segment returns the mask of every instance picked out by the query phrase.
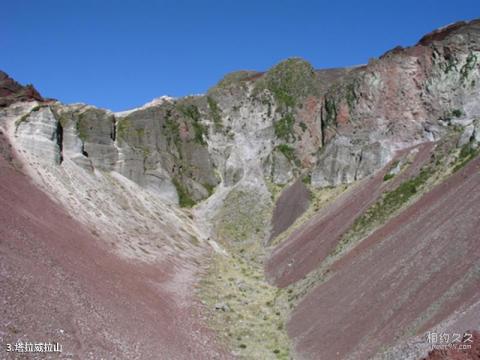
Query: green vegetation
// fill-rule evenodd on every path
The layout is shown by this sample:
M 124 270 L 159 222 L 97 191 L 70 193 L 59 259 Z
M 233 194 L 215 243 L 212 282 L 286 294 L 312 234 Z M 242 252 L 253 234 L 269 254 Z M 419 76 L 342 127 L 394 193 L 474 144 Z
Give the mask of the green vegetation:
M 58 120 L 63 128 L 65 128 L 68 124 L 70 121 L 71 117 L 67 116 L 65 113 L 61 114 L 61 115 L 56 112 L 55 111 L 55 116 Z
M 463 111 L 460 109 L 452 109 L 452 110 L 445 112 L 445 113 L 442 118 L 442 120 L 447 121 L 449 121 L 453 119 L 454 118 L 458 118 L 464 115 Z
M 217 222 L 218 226 L 217 230 L 219 238 L 227 242 L 238 242 L 258 240 L 263 238 L 270 219 L 270 204 L 265 200 L 259 199 L 258 194 L 247 190 L 232 190 L 227 196 L 224 202 L 224 206 L 218 214 Z
M 294 137 L 295 107 L 301 108 L 305 99 L 309 96 L 318 95 L 317 78 L 314 70 L 310 64 L 302 59 L 292 58 L 279 63 L 271 69 L 256 81 L 253 91 L 253 97 L 260 101 L 264 105 L 268 106 L 267 112 L 267 116 L 270 117 L 276 113 L 280 116 L 280 120 L 276 121 L 274 125 L 275 135 L 279 138 L 287 142 L 293 141 Z M 300 123 L 300 128 L 304 131 L 308 130 L 306 124 Z M 272 98 L 264 93 L 266 89 L 275 101 L 272 103 Z
M 217 103 L 212 97 L 208 96 L 207 95 L 207 100 L 210 111 L 210 114 L 213 120 L 215 127 L 216 131 L 220 130 L 223 126 L 222 122 L 221 111 Z
M 422 169 L 417 176 L 400 184 L 397 188 L 384 194 L 381 199 L 371 206 L 363 215 L 356 219 L 351 229 L 342 239 L 334 251 L 333 255 L 340 253 L 347 245 L 353 241 L 353 238 L 361 238 L 374 228 L 388 220 L 393 213 L 398 210 L 412 198 L 424 186 L 427 181 L 433 174 L 433 170 L 428 167 Z
M 466 60 L 466 62 L 464 66 L 460 69 L 461 81 L 464 82 L 466 81 L 470 73 L 474 70 L 478 60 L 476 55 L 471 52 L 470 52 Z
M 179 203 L 181 207 L 185 207 L 189 208 L 194 206 L 195 205 L 195 201 L 191 198 L 187 190 L 179 180 L 174 178 L 172 181 L 174 185 L 176 188 L 179 199 Z
M 25 122 L 30 115 L 31 114 L 30 112 L 26 114 L 21 117 L 17 120 L 15 122 L 15 127 L 18 128 L 18 127 L 21 123 Z
M 393 170 L 399 166 L 399 161 L 394 161 L 390 166 L 386 174 L 384 175 L 383 180 L 383 181 L 387 181 L 395 177 L 395 173 L 393 173 Z
M 310 185 L 311 183 L 311 174 L 308 174 L 302 177 L 302 182 L 307 185 Z
M 356 103 L 358 99 L 356 92 L 356 83 L 354 82 L 347 84 L 346 89 L 346 98 L 350 111 L 354 108 Z
M 465 166 L 466 164 L 480 153 L 480 149 L 478 148 L 473 148 L 471 144 L 470 143 L 465 145 L 461 148 L 461 149 L 459 156 L 453 168 L 452 172 L 456 172 Z
M 192 104 L 188 104 L 190 105 L 180 105 L 179 109 L 182 114 L 187 117 L 191 119 L 195 122 L 199 122 L 201 117 L 200 113 L 197 106 Z
M 195 135 L 194 138 L 195 142 L 201 145 L 206 145 L 206 141 L 204 139 L 204 135 L 206 134 L 206 130 L 204 126 L 201 124 L 197 122 L 195 122 L 191 125 L 193 125 Z
M 166 111 L 164 128 L 165 130 L 165 134 L 168 140 L 173 142 L 178 146 L 180 142 L 180 128 L 179 124 L 177 120 L 173 118 L 172 113 L 173 112 L 169 109 Z
M 241 83 L 241 82 L 260 74 L 261 73 L 259 73 L 255 71 L 248 71 L 242 70 L 244 71 L 238 71 L 230 73 L 224 76 L 222 80 L 213 88 L 209 91 L 209 93 L 216 90 L 217 89 L 223 89 L 228 88 L 233 85 L 236 86 Z
M 391 179 L 396 175 L 392 173 L 386 173 L 383 178 L 383 181 L 387 181 Z
M 295 155 L 294 148 L 286 144 L 281 144 L 276 147 L 276 148 L 291 162 L 295 160 Z
M 266 178 L 265 182 L 269 192 L 270 192 L 272 202 L 275 202 L 278 197 L 285 186 L 283 185 L 276 184 L 271 181 L 267 179 Z
M 38 105 L 36 106 L 35 106 L 26 114 L 21 117 L 17 120 L 15 122 L 15 126 L 17 129 L 19 125 L 23 122 L 27 120 L 27 119 L 32 113 L 37 111 L 44 107 L 47 107 L 47 105 Z
M 260 260 L 261 245 L 257 244 L 251 247 L 239 246 L 229 246 L 229 255 L 216 255 L 211 263 L 207 274 L 201 281 L 200 296 L 205 304 L 211 309 L 213 315 L 210 319 L 210 326 L 223 335 L 222 340 L 242 359 L 290 359 L 289 339 L 285 330 L 284 321 L 287 315 L 288 305 L 285 299 L 285 291 L 270 285 L 265 281 L 262 264 Z
M 225 344 L 240 358 L 255 359 L 290 359 L 290 345 L 284 323 L 287 316 L 288 304 L 286 300 L 285 291 L 268 284 L 264 277 L 263 260 L 265 249 L 261 242 L 266 236 L 265 230 L 270 220 L 273 203 L 267 196 L 259 197 L 258 190 L 251 188 L 233 189 L 227 196 L 222 207 L 214 220 L 216 225 L 217 240 L 228 254 L 216 254 L 210 263 L 208 271 L 201 281 L 199 290 L 202 301 L 211 311 L 210 326 L 219 331 Z
M 183 115 L 192 120 L 192 125 L 194 132 L 194 141 L 199 144 L 206 145 L 204 138 L 207 133 L 206 128 L 200 123 L 201 117 L 199 110 L 197 106 L 192 104 L 187 105 L 180 105 L 179 108 L 180 111 Z
M 132 126 L 130 119 L 127 117 L 123 117 L 118 120 L 117 125 L 117 137 L 123 139 L 123 140 L 127 139 L 128 132 L 131 130 Z M 80 137 L 83 141 L 81 134 L 82 133 L 79 129 L 79 125 L 81 130 L 81 122 L 82 124 L 81 117 L 80 119 L 77 123 L 77 130 L 79 130 L 79 134 Z
M 458 118 L 462 116 L 463 115 L 463 111 L 460 109 L 455 109 L 451 111 L 451 115 L 454 117 Z
M 292 114 L 287 114 L 284 116 L 274 124 L 275 135 L 279 138 L 288 141 L 292 138 L 293 138 L 293 128 L 295 120 Z
M 84 142 L 87 140 L 88 134 L 88 128 L 85 122 L 86 122 L 84 114 L 80 114 L 80 115 L 75 125 L 76 127 L 77 133 L 80 139 Z M 124 134 L 123 134 L 119 132 L 119 135 L 126 135 Z
M 212 195 L 215 189 L 215 186 L 208 183 L 204 183 L 203 186 L 207 191 L 210 197 Z
M 292 58 L 284 61 L 278 64 L 267 72 L 262 78 L 257 81 L 253 94 L 257 94 L 266 89 L 270 91 L 279 105 L 284 110 L 291 108 L 298 104 L 298 100 L 317 93 L 315 82 L 316 78 L 315 72 L 312 66 L 304 60 L 296 58 Z
M 457 70 L 457 66 L 458 60 L 452 56 L 449 56 L 447 59 L 446 58 L 447 62 L 444 66 L 444 70 L 445 74 L 447 74 L 454 69 Z
M 325 109 L 326 115 L 325 122 L 325 126 L 333 125 L 336 123 L 337 111 L 335 100 L 331 98 L 326 97 L 325 100 Z

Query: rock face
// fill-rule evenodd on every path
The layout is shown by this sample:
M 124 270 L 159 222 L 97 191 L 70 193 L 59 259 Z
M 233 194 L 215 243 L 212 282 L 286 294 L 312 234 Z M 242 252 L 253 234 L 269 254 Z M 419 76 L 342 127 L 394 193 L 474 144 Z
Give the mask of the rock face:
M 34 100 L 38 101 L 42 101 L 44 100 L 34 87 L 31 85 L 23 86 L 21 85 L 11 78 L 4 72 L 0 70 L 0 108 L 8 106 L 13 103 L 19 101 L 30 101 Z
M 414 47 L 393 49 L 367 65 L 354 68 L 316 71 L 302 59 L 288 59 L 265 73 L 246 71 L 229 74 L 205 95 L 178 99 L 162 98 L 136 110 L 116 114 L 88 106 L 51 104 L 51 130 L 56 131 L 58 121 L 65 131 L 63 149 L 87 167 L 117 171 L 144 187 L 153 188 L 166 199 L 188 205 L 208 197 L 220 181 L 231 187 L 246 177 L 285 185 L 300 172 L 312 171 L 312 185 L 321 187 L 353 182 L 371 174 L 386 164 L 397 150 L 422 142 L 438 139 L 442 134 L 444 125 L 458 118 L 480 116 L 480 107 L 477 100 L 480 83 L 478 65 L 480 57 L 479 20 L 459 23 L 425 36 Z M 23 88 L 2 72 L 3 89 L 0 97 L 6 102 L 15 94 L 22 94 L 19 99 L 42 100 L 33 88 Z M 43 110 L 31 112 L 32 125 L 36 127 L 36 117 L 46 115 Z M 26 122 L 20 128 L 19 134 L 26 134 Z M 51 142 L 52 132 L 43 134 Z
M 117 114 L 87 106 L 51 104 L 51 130 L 55 130 L 59 121 L 65 132 L 64 150 L 85 166 L 106 170 L 114 169 L 142 186 L 154 189 L 166 199 L 188 205 L 208 197 L 220 181 L 231 187 L 246 177 L 285 185 L 300 172 L 312 171 L 312 185 L 317 187 L 334 186 L 359 180 L 381 168 L 390 160 L 396 150 L 425 141 L 438 139 L 444 130 L 442 126 L 458 118 L 480 116 L 480 107 L 476 98 L 480 84 L 478 67 L 479 51 L 479 21 L 454 26 L 435 35 L 428 35 L 412 48 L 397 48 L 364 66 L 315 72 L 310 65 L 301 59 L 286 60 L 265 73 L 244 71 L 228 75 L 205 95 L 178 99 L 163 98 L 137 110 Z M 32 123 L 36 127 L 36 117 L 45 115 L 43 110 L 31 113 Z M 27 131 L 22 124 L 19 135 Z M 44 134 L 50 142 L 54 135 Z

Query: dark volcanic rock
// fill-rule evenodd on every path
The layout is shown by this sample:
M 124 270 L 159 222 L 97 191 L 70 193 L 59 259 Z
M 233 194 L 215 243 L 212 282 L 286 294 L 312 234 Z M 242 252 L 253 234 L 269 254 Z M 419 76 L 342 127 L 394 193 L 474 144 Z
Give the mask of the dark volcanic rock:
M 19 101 L 45 101 L 35 88 L 31 85 L 22 86 L 17 82 L 11 78 L 4 72 L 0 70 L 0 107 L 4 107 L 8 106 L 13 103 Z

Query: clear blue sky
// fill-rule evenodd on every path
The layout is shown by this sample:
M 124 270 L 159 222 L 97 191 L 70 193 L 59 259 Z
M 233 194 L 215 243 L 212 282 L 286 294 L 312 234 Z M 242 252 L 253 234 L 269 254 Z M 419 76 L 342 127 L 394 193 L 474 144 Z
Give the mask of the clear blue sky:
M 293 56 L 301 56 L 318 68 L 345 66 L 366 63 L 370 57 L 377 57 L 392 47 L 413 44 L 424 34 L 440 26 L 459 20 L 480 17 L 480 0 L 329 1 L 275 0 L 162 0 L 155 1 L 107 0 L 85 1 L 77 0 L 16 0 L 2 2 L 0 16 L 0 68 L 22 83 L 33 83 L 44 96 L 56 98 L 64 102 L 83 102 L 115 110 L 122 110 L 138 106 L 160 95 L 180 96 L 204 92 L 229 72 L 242 69 L 265 70 L 281 60 Z

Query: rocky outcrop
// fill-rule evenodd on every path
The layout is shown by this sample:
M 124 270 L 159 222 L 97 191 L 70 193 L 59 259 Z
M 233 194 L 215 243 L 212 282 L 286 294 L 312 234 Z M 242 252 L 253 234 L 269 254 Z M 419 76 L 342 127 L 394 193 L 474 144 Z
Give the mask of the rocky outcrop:
M 169 104 L 161 107 L 141 110 L 119 117 L 108 111 L 84 105 L 65 106 L 57 103 L 35 106 L 16 120 L 15 127 L 15 135 L 19 144 L 24 150 L 45 161 L 51 161 L 60 165 L 63 158 L 67 157 L 86 170 L 115 171 L 125 176 L 143 187 L 154 190 L 165 200 L 178 202 L 177 192 L 188 200 L 191 198 L 196 201 L 207 197 L 218 182 L 205 142 L 202 125 L 195 123 L 196 109 L 186 115 L 181 112 L 183 108 L 183 102 L 179 104 Z M 169 116 L 176 117 L 173 121 Z
M 294 58 L 283 61 L 265 73 L 242 71 L 228 75 L 205 95 L 179 99 L 161 98 L 141 108 L 117 114 L 87 106 L 54 104 L 52 108 L 55 118 L 60 121 L 65 133 L 64 151 L 74 154 L 76 161 L 88 167 L 118 171 L 142 186 L 155 189 L 167 199 L 190 205 L 208 197 L 221 181 L 231 187 L 245 178 L 285 185 L 301 172 L 312 171 L 312 185 L 321 187 L 353 182 L 371 174 L 386 164 L 396 150 L 441 137 L 445 127 L 456 118 L 473 118 L 480 115 L 480 106 L 476 100 L 480 83 L 478 64 L 480 56 L 479 20 L 453 25 L 428 35 L 411 48 L 396 48 L 366 65 L 347 69 L 315 70 L 306 61 Z M 24 89 L 3 74 L 10 95 Z M 41 100 L 36 91 L 30 98 Z
M 42 101 L 44 100 L 35 88 L 31 85 L 22 86 L 17 82 L 11 78 L 4 72 L 0 70 L 0 108 L 8 106 L 14 102 L 23 101 Z
M 393 149 L 386 144 L 378 142 L 369 143 L 362 145 L 353 144 L 350 138 L 339 136 L 330 142 L 319 157 L 317 165 L 312 172 L 312 185 L 318 187 L 337 186 L 341 184 L 350 183 L 363 178 L 373 173 L 388 163 L 392 157 Z
M 478 100 L 480 45 L 480 21 L 473 21 L 468 23 L 460 23 L 422 39 L 418 45 L 408 48 L 396 48 L 366 65 L 353 69 L 330 87 L 323 96 L 322 121 L 324 128 L 324 143 L 334 142 L 332 146 L 325 148 L 326 154 L 320 155 L 315 170 L 316 185 L 323 186 L 352 181 L 369 174 L 383 166 L 392 156 L 392 150 L 428 140 L 438 139 L 443 131 L 442 126 L 453 119 L 465 117 L 472 118 L 480 115 Z M 360 149 L 364 147 L 363 154 L 370 158 L 370 165 L 358 174 L 356 166 L 345 167 L 342 163 L 358 161 Z M 382 146 L 367 147 L 380 142 Z M 348 141 L 341 140 L 347 136 Z M 353 148 L 351 143 L 357 143 Z

